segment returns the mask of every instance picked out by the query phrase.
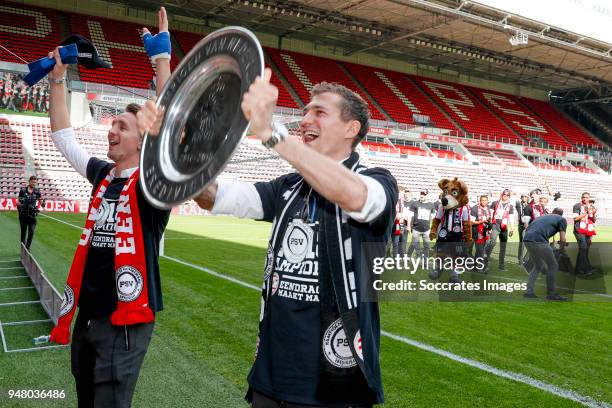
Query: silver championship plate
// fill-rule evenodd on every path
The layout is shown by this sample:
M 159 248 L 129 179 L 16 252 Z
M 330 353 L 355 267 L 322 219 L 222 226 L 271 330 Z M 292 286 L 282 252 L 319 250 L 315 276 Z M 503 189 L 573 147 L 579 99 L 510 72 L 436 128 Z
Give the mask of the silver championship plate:
M 257 76 L 263 76 L 264 66 L 263 52 L 261 46 L 253 33 L 243 27 L 226 27 L 210 34 L 203 39 L 186 55 L 165 85 L 156 103 L 158 109 L 163 109 L 165 113 L 158 136 L 145 134 L 140 158 L 141 184 L 144 195 L 151 204 L 161 209 L 168 209 L 194 197 L 221 173 L 248 130 L 249 124 L 241 109 L 242 98 Z

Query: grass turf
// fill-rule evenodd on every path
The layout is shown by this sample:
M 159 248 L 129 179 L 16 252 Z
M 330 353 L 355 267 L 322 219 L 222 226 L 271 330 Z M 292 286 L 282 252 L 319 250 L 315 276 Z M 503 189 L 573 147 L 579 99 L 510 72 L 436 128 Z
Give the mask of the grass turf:
M 383 302 L 380 307 L 383 330 L 419 341 L 507 370 L 517 372 L 612 403 L 612 384 L 604 379 L 612 377 L 611 304 L 607 302 L 575 302 L 563 304 L 542 302 L 452 303 L 422 302 Z M 259 308 L 259 292 L 162 258 L 161 263 L 165 310 L 158 315 L 154 336 L 142 369 L 133 406 L 178 407 L 247 407 L 242 398 L 247 385 L 245 379 L 253 360 Z M 499 377 L 383 336 L 380 350 L 387 407 L 542 407 L 547 406 L 570 407 L 578 404 L 523 384 Z M 270 225 L 224 217 L 173 217 L 166 233 L 166 255 L 209 268 L 257 286 L 261 284 L 262 271 Z M 66 400 L 22 401 L 17 406 L 74 406 L 76 399 L 70 369 L 68 348 L 26 353 L 0 353 L 0 406 L 12 405 L 5 395 L 8 389 L 61 389 L 66 391 Z M 56 287 L 62 288 L 80 233 L 78 229 L 41 216 L 32 251 Z M 4 238 L 0 242 L 0 260 L 18 258 L 18 224 L 15 213 L 0 213 L 0 226 Z M 3 322 L 46 318 L 39 305 L 0 306 L 0 318 Z M 30 327 L 14 326 L 5 329 L 10 348 L 27 347 L 28 339 L 47 332 L 47 325 L 37 324 Z M 55 218 L 81 226 L 85 216 L 73 214 L 50 214 Z M 26 290 L 19 296 L 12 292 L 5 301 L 32 300 L 32 293 Z M 28 280 L 0 280 L 0 288 L 23 286 Z M 600 232 L 597 238 L 612 241 L 612 229 Z M 521 275 L 511 266 L 507 274 Z

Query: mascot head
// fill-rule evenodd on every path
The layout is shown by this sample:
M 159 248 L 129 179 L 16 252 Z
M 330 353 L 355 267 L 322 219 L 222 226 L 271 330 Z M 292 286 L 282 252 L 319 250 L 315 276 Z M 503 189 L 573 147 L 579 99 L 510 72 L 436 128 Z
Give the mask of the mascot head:
M 438 183 L 439 188 L 442 190 L 440 196 L 441 205 L 446 210 L 448 210 L 463 206 L 468 204 L 468 186 L 456 177 L 452 180 L 446 179 L 441 179 Z

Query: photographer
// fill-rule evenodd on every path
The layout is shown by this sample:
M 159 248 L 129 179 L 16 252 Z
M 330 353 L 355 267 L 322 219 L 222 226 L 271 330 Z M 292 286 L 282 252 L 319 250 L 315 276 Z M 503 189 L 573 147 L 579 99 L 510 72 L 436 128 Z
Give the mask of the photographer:
M 584 192 L 581 197 L 581 201 L 573 206 L 574 230 L 574 235 L 578 244 L 579 251 L 577 257 L 575 271 L 576 275 L 590 275 L 593 271 L 589 258 L 589 251 L 592 241 L 592 236 L 596 235 L 595 226 L 597 209 L 594 205 L 594 200 L 591 200 L 589 192 Z
M 491 211 L 488 205 L 488 195 L 481 195 L 479 199 L 479 204 L 472 207 L 470 216 L 472 229 L 473 244 L 470 245 L 470 254 L 472 251 L 472 245 L 475 245 L 476 249 L 475 258 L 484 258 L 486 245 L 489 240 L 492 228 L 491 219 Z
M 28 186 L 20 188 L 18 199 L 19 204 L 18 205 L 19 219 L 21 231 L 20 240 L 25 245 L 28 250 L 31 245 L 37 222 L 36 217 L 39 211 L 36 203 L 41 200 L 41 205 L 44 205 L 44 201 L 42 200 L 40 191 L 37 187 L 37 177 L 33 175 L 29 179 Z
M 555 292 L 555 282 L 558 265 L 553 248 L 548 242 L 555 234 L 559 233 L 559 243 L 561 250 L 567 245 L 566 240 L 566 232 L 567 222 L 563 217 L 563 210 L 560 208 L 555 208 L 551 214 L 542 215 L 532 222 L 525 233 L 524 240 L 530 259 L 533 260 L 530 267 L 526 294 L 525 292 L 524 297 L 530 299 L 538 298 L 534 292 L 536 280 L 541 271 L 547 275 L 547 300 L 564 301 L 569 300 Z

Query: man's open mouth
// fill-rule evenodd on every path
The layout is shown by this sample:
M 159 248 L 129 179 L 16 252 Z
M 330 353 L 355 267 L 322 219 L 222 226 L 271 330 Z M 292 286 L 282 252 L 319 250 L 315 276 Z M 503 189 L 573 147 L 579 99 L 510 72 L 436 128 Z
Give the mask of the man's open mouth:
M 309 143 L 313 141 L 317 138 L 319 137 L 319 133 L 315 131 L 312 130 L 302 131 L 302 135 L 304 143 Z

